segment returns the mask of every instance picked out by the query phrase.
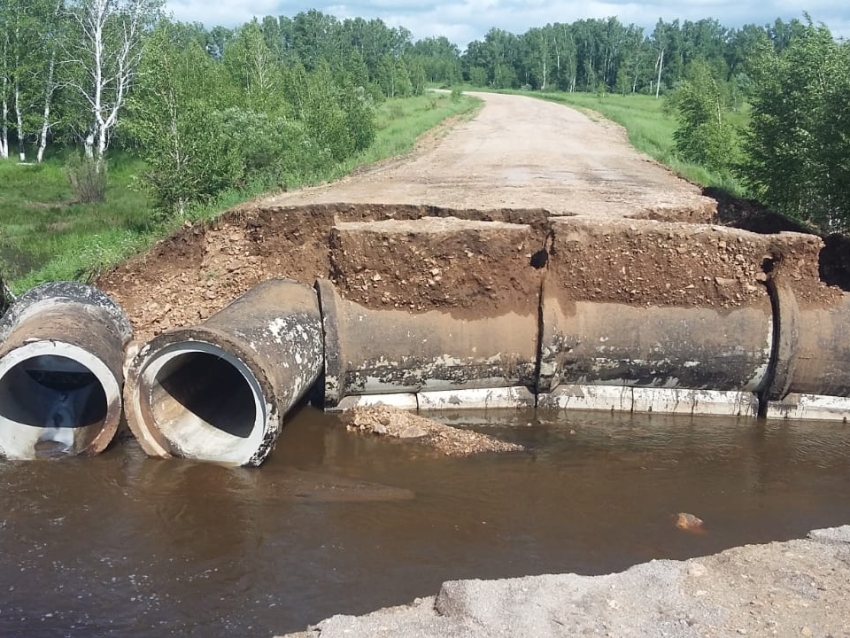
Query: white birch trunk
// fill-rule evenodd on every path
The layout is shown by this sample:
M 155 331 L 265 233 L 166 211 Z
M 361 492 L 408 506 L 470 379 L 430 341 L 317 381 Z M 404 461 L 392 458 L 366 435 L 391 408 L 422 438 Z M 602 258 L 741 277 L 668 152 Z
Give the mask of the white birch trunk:
M 658 73 L 656 85 L 655 98 L 659 99 L 661 78 L 662 73 L 664 56 L 664 49 L 662 48 L 659 55 L 658 62 Z
M 153 17 L 159 9 L 156 0 L 142 0 L 130 2 L 111 0 L 90 0 L 82 12 L 72 14 L 81 29 L 81 38 L 73 52 L 71 62 L 81 67 L 88 81 L 83 84 L 72 84 L 89 104 L 91 116 L 90 128 L 84 142 L 86 156 L 95 160 L 97 171 L 101 170 L 111 131 L 117 125 L 119 112 L 123 108 L 127 92 L 135 74 L 141 54 L 140 41 L 146 16 Z M 107 43 L 105 29 L 109 21 L 115 19 L 120 20 L 120 36 L 114 45 Z
M 54 79 L 55 67 L 56 49 L 54 44 L 48 68 L 48 76 L 45 87 L 44 100 L 44 106 L 42 118 L 42 124 L 39 136 L 38 147 L 36 160 L 39 164 L 43 161 L 44 155 L 47 145 L 47 138 L 50 128 L 50 117 L 52 100 L 55 89 Z
M 20 87 L 16 78 L 14 85 L 14 90 L 15 110 L 17 129 L 17 134 L 19 150 L 19 162 L 26 162 L 25 141 L 25 132 L 23 126 L 23 113 L 20 104 Z
M 3 93 L 2 108 L 0 111 L 0 117 L 2 117 L 2 121 L 0 121 L 0 159 L 8 159 L 9 155 L 8 136 L 8 103 L 5 97 L 5 92 L 7 88 L 7 81 L 4 75 L 3 82 Z
M 8 35 L 4 33 L 2 53 L 0 52 L 2 56 L 2 107 L 0 107 L 0 159 L 8 159 L 9 155 L 8 134 L 8 113 L 9 111 L 7 98 L 8 84 L 8 62 L 7 58 L 8 50 Z

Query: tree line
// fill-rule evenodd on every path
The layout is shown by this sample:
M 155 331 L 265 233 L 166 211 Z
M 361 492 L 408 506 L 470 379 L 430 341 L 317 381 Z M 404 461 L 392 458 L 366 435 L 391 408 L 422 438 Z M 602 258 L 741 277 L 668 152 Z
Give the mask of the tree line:
M 190 203 L 207 200 L 223 190 L 258 181 L 273 187 L 318 173 L 368 147 L 376 135 L 374 105 L 384 99 L 422 94 L 427 79 L 423 65 L 412 53 L 412 35 L 404 28 L 390 28 L 380 20 L 340 20 L 316 11 L 303 12 L 292 18 L 271 16 L 230 29 L 175 22 L 163 15 L 162 0 L 0 0 L 0 157 L 41 162 L 53 147 L 79 147 L 81 158 L 74 161 L 72 180 L 95 198 L 105 190 L 107 149 L 119 147 L 143 158 L 149 167 L 141 178 L 161 211 L 183 210 Z
M 772 24 L 762 26 L 751 24 L 738 28 L 726 28 L 717 19 L 658 21 L 651 33 L 633 24 L 625 25 L 615 17 L 603 19 L 584 19 L 569 23 L 555 23 L 533 28 L 519 35 L 493 28 L 481 39 L 469 44 L 454 72 L 475 86 L 490 86 L 497 89 L 526 88 L 540 90 L 661 94 L 672 89 L 685 78 L 688 67 L 696 60 L 704 61 L 726 81 L 736 81 L 744 87 L 749 83 L 747 63 L 763 41 L 768 41 L 778 53 L 787 48 L 793 37 L 805 28 L 805 23 L 795 19 L 788 22 L 778 19 Z
M 848 110 L 850 75 L 848 47 L 809 19 L 728 28 L 713 20 L 658 22 L 652 31 L 611 18 L 548 24 L 517 35 L 495 28 L 462 50 L 443 36 L 414 41 L 407 28 L 387 26 L 382 20 L 339 19 L 316 10 L 256 19 L 232 29 L 174 22 L 163 15 L 162 0 L 0 0 L 0 159 L 16 155 L 20 161 L 42 161 L 52 146 L 80 148 L 82 157 L 71 177 L 101 193 L 105 183 L 104 157 L 108 148 L 122 148 L 143 158 L 148 166 L 142 180 L 160 211 L 168 213 L 254 181 L 276 187 L 314 175 L 370 146 L 375 136 L 375 105 L 385 99 L 422 94 L 427 83 L 451 86 L 461 83 L 490 88 L 650 95 L 667 100 L 666 110 L 677 118 L 676 147 L 681 158 L 739 178 L 765 203 L 829 229 L 845 228 L 850 194 Z M 729 112 L 751 106 L 750 125 L 742 131 L 729 124 Z

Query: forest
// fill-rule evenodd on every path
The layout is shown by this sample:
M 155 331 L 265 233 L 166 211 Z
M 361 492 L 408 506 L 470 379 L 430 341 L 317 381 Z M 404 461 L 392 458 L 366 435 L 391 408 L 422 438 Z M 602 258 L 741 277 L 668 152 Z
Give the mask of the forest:
M 199 206 L 223 206 L 222 194 L 293 188 L 341 173 L 373 147 L 386 119 L 414 117 L 403 101 L 419 99 L 418 108 L 435 111 L 430 126 L 449 113 L 472 108 L 456 89 L 450 99 L 424 96 L 427 87 L 522 91 L 569 101 L 569 95 L 588 94 L 602 105 L 618 99 L 626 109 L 642 100 L 657 100 L 659 116 L 672 123 L 675 156 L 741 183 L 744 194 L 827 232 L 846 230 L 850 223 L 850 48 L 809 17 L 730 29 L 715 20 L 658 22 L 652 32 L 614 18 L 548 24 L 517 35 L 495 28 L 463 50 L 443 36 L 415 41 L 407 28 L 387 26 L 381 19 L 341 19 L 312 9 L 293 16 L 267 16 L 230 29 L 176 22 L 164 14 L 162 0 L 0 0 L 0 180 L 29 189 L 49 174 L 36 170 L 42 164 L 57 166 L 73 193 L 64 200 L 68 206 L 102 202 L 118 182 L 127 186 L 139 209 L 119 223 L 144 234 L 166 221 L 194 215 Z M 10 220 L 0 212 L 0 262 L 14 260 L 14 232 L 20 213 Z M 34 166 L 29 179 L 10 171 L 12 165 Z M 63 228 L 46 220 L 35 231 Z

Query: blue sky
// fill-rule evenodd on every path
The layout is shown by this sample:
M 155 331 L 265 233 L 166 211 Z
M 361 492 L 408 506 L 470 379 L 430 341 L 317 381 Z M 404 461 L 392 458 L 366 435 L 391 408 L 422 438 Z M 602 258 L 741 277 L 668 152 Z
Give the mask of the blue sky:
M 788 20 L 795 17 L 802 18 L 803 12 L 808 11 L 816 22 L 825 22 L 836 36 L 850 38 L 850 10 L 844 0 L 812 0 L 806 4 L 791 0 L 765 0 L 756 4 L 730 0 L 682 0 L 676 3 L 665 0 L 649 0 L 642 2 L 627 0 L 590 0 L 582 2 L 555 0 L 434 0 L 430 3 L 411 0 L 353 0 L 349 3 L 343 0 L 282 2 L 278 0 L 231 0 L 212 4 L 207 0 L 167 0 L 166 8 L 177 20 L 202 22 L 209 27 L 219 25 L 231 27 L 250 20 L 254 16 L 294 14 L 312 8 L 343 18 L 349 17 L 380 18 L 391 26 L 406 26 L 416 39 L 443 34 L 462 48 L 472 40 L 481 38 L 490 27 L 497 27 L 519 34 L 533 26 L 541 26 L 549 22 L 570 22 L 583 18 L 601 18 L 616 16 L 624 23 L 634 23 L 651 31 L 657 20 L 716 18 L 725 26 L 740 26 L 746 23 L 766 24 L 778 17 Z

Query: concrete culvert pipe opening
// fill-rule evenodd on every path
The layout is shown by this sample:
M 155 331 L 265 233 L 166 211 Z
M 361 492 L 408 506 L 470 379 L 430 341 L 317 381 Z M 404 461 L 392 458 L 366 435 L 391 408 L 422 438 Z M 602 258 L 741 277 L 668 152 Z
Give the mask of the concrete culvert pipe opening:
M 118 422 L 117 414 L 110 413 L 109 406 L 120 402 L 120 387 L 113 374 L 103 361 L 86 350 L 70 344 L 52 341 L 36 341 L 17 348 L 0 361 L 0 452 L 10 459 L 30 459 L 100 451 L 111 439 Z
M 195 342 L 175 344 L 156 353 L 141 370 L 136 409 L 148 417 L 141 419 L 164 439 L 175 453 L 185 457 L 224 463 L 243 464 L 255 453 L 264 436 L 266 415 L 265 401 L 256 378 L 245 364 L 229 353 L 211 344 Z

